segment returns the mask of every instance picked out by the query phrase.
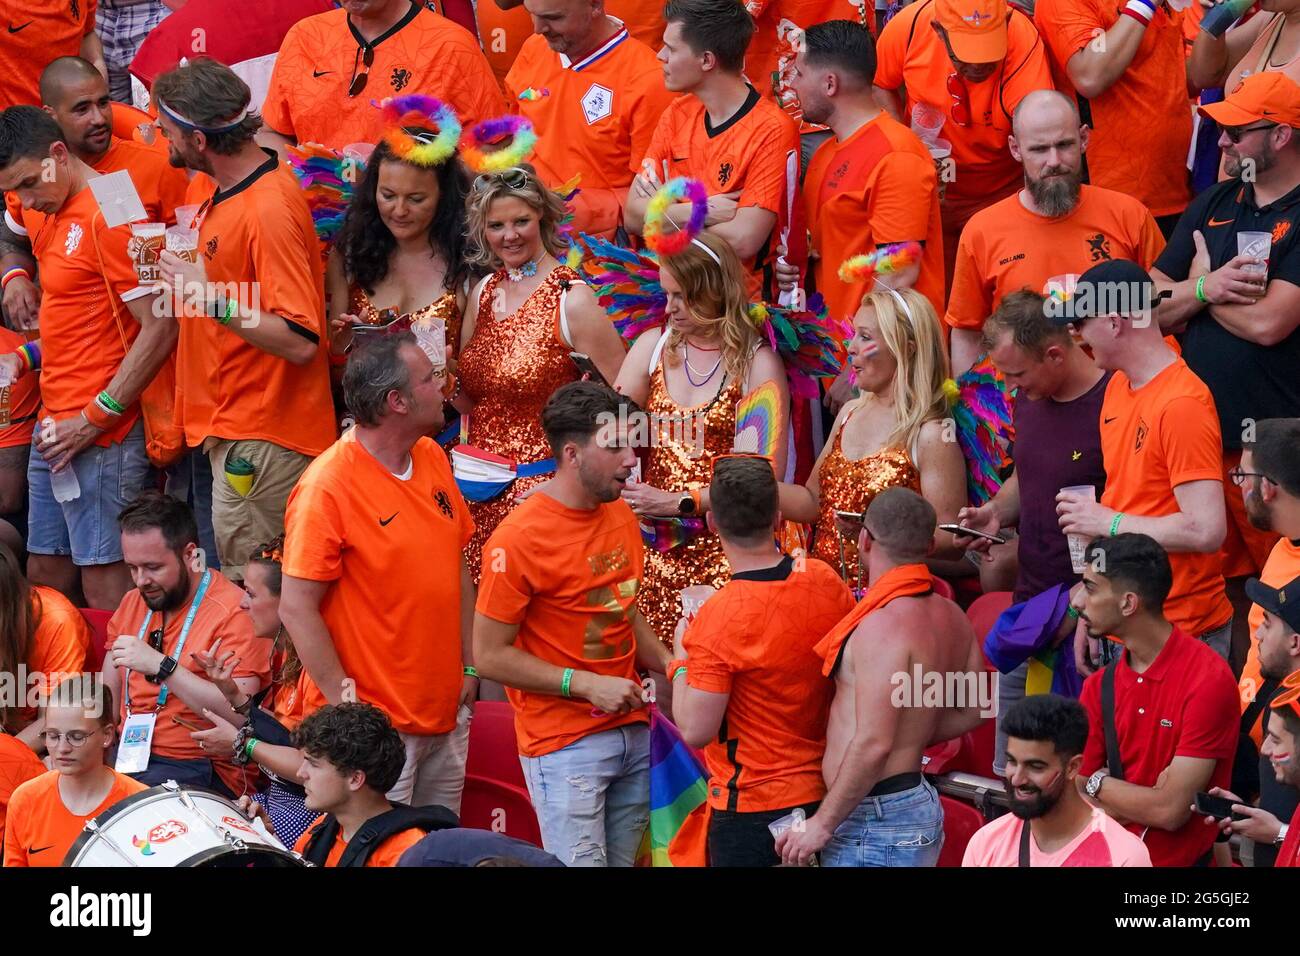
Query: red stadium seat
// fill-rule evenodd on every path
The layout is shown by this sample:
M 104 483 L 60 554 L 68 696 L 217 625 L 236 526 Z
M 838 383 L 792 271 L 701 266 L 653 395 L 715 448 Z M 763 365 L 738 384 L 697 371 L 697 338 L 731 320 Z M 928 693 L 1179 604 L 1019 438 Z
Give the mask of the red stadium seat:
M 475 713 L 471 723 L 466 773 L 505 784 L 526 791 L 526 787 L 517 746 L 512 706 L 506 701 L 478 701 L 475 705 Z
M 93 672 L 99 671 L 102 667 L 107 648 L 108 638 L 107 628 L 112 612 L 106 610 L 86 608 L 80 608 L 80 612 L 91 629 L 92 635 L 90 650 L 88 657 L 88 667 Z
M 955 593 L 952 585 L 946 580 L 936 576 L 932 576 L 932 584 L 934 593 L 949 600 L 955 600 Z
M 940 799 L 944 815 L 943 827 L 944 833 L 944 842 L 938 862 L 938 867 L 960 867 L 965 850 L 973 834 L 983 826 L 986 822 L 981 812 L 973 806 L 941 794 Z
M 540 829 L 527 790 L 467 773 L 461 808 L 461 826 L 503 832 L 507 835 L 541 847 Z
M 967 610 L 967 614 L 981 646 L 999 615 L 1012 604 L 1012 592 L 990 592 L 976 599 Z

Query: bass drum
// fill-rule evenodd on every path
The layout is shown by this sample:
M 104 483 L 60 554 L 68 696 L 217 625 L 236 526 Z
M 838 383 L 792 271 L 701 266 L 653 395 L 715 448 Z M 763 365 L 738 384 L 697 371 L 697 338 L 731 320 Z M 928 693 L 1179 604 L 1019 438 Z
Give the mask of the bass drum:
M 168 782 L 124 799 L 89 822 L 64 859 L 64 867 L 250 867 L 267 868 L 308 866 L 300 857 L 286 849 L 258 820 L 249 821 L 233 802 L 212 792 Z

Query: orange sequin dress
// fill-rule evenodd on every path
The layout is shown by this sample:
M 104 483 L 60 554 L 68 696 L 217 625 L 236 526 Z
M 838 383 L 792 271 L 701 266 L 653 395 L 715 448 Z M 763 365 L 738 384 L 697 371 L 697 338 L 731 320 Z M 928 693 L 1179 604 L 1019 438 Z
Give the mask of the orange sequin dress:
M 443 321 L 446 328 L 446 337 L 449 359 L 453 358 L 459 338 L 462 319 L 455 291 L 448 291 L 428 305 L 400 316 L 397 321 L 408 327 L 422 325 L 437 320 Z M 363 289 L 353 284 L 349 287 L 350 311 L 368 325 L 378 324 L 380 320 L 380 310 L 370 300 Z
M 668 394 L 662 358 L 651 375 L 647 410 L 657 439 L 645 462 L 643 481 L 659 490 L 678 491 L 709 486 L 714 456 L 730 452 L 735 444 L 736 405 L 743 396 L 743 381 L 723 380 L 715 400 L 691 407 L 680 405 Z M 719 589 L 730 579 L 730 568 L 716 535 L 706 532 L 664 553 L 647 546 L 638 609 L 664 643 L 671 648 L 675 631 L 682 614 L 680 591 L 690 585 L 709 584 Z
M 463 393 L 475 402 L 470 418 L 465 443 L 526 465 L 553 456 L 541 426 L 541 411 L 555 389 L 580 377 L 569 355 L 570 347 L 562 344 L 558 309 L 562 292 L 573 282 L 581 280 L 576 272 L 562 265 L 550 272 L 514 315 L 496 316 L 492 307 L 498 285 L 506 279 L 504 270 L 491 276 L 482 290 L 474 335 L 461 352 L 459 369 Z M 476 529 L 465 553 L 475 583 L 479 581 L 483 545 L 502 519 L 515 507 L 515 498 L 522 492 L 549 479 L 550 474 L 517 479 L 512 486 L 490 501 L 468 504 Z
M 897 447 L 887 447 L 860 459 L 847 459 L 842 448 L 842 438 L 848 419 L 837 433 L 831 450 L 818 469 L 819 495 L 819 515 L 813 529 L 811 554 L 827 563 L 841 575 L 850 588 L 863 589 L 867 582 L 860 575 L 857 541 L 843 538 L 836 525 L 835 511 L 863 513 L 877 494 L 891 487 L 905 487 L 921 493 L 920 473 L 908 451 Z

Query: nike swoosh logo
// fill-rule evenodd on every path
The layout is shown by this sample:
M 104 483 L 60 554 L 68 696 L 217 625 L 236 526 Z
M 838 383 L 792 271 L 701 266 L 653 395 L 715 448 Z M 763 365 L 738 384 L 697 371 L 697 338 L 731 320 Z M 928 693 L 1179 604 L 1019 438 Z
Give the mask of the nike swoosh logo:
M 16 27 L 10 23 L 8 26 L 8 32 L 11 34 L 15 34 L 30 26 L 33 21 L 28 21 L 28 22 Z
M 1113 417 L 1104 419 L 1104 424 L 1108 424 L 1116 420 L 1117 416 Z
M 394 520 L 398 513 L 395 513 L 387 519 L 380 519 L 378 523 L 382 526 L 386 526 L 393 520 Z
M 313 77 L 318 78 L 325 75 L 333 73 L 335 71 L 319 71 L 313 70 Z
M 1208 225 L 1213 227 L 1216 226 L 1220 226 L 1230 224 L 1235 221 L 1234 219 L 1222 220 L 1217 220 L 1212 217 L 1208 220 Z
M 50 849 L 54 845 L 47 845 L 39 848 L 33 847 L 28 850 L 29 855 L 33 855 L 44 851 Z

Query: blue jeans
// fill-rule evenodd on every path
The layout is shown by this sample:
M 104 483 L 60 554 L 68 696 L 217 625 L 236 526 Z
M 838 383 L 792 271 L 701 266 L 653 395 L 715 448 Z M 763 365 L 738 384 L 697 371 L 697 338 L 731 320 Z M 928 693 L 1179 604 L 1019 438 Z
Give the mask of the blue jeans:
M 943 841 L 943 813 L 938 794 L 928 781 L 911 789 L 878 797 L 867 797 L 839 826 L 821 854 L 821 865 L 828 867 L 931 867 L 937 864 Z
M 649 819 L 649 728 L 647 723 L 635 723 L 587 736 L 554 752 L 537 757 L 520 757 L 530 796 L 537 815 L 544 848 L 569 867 L 633 866 Z

